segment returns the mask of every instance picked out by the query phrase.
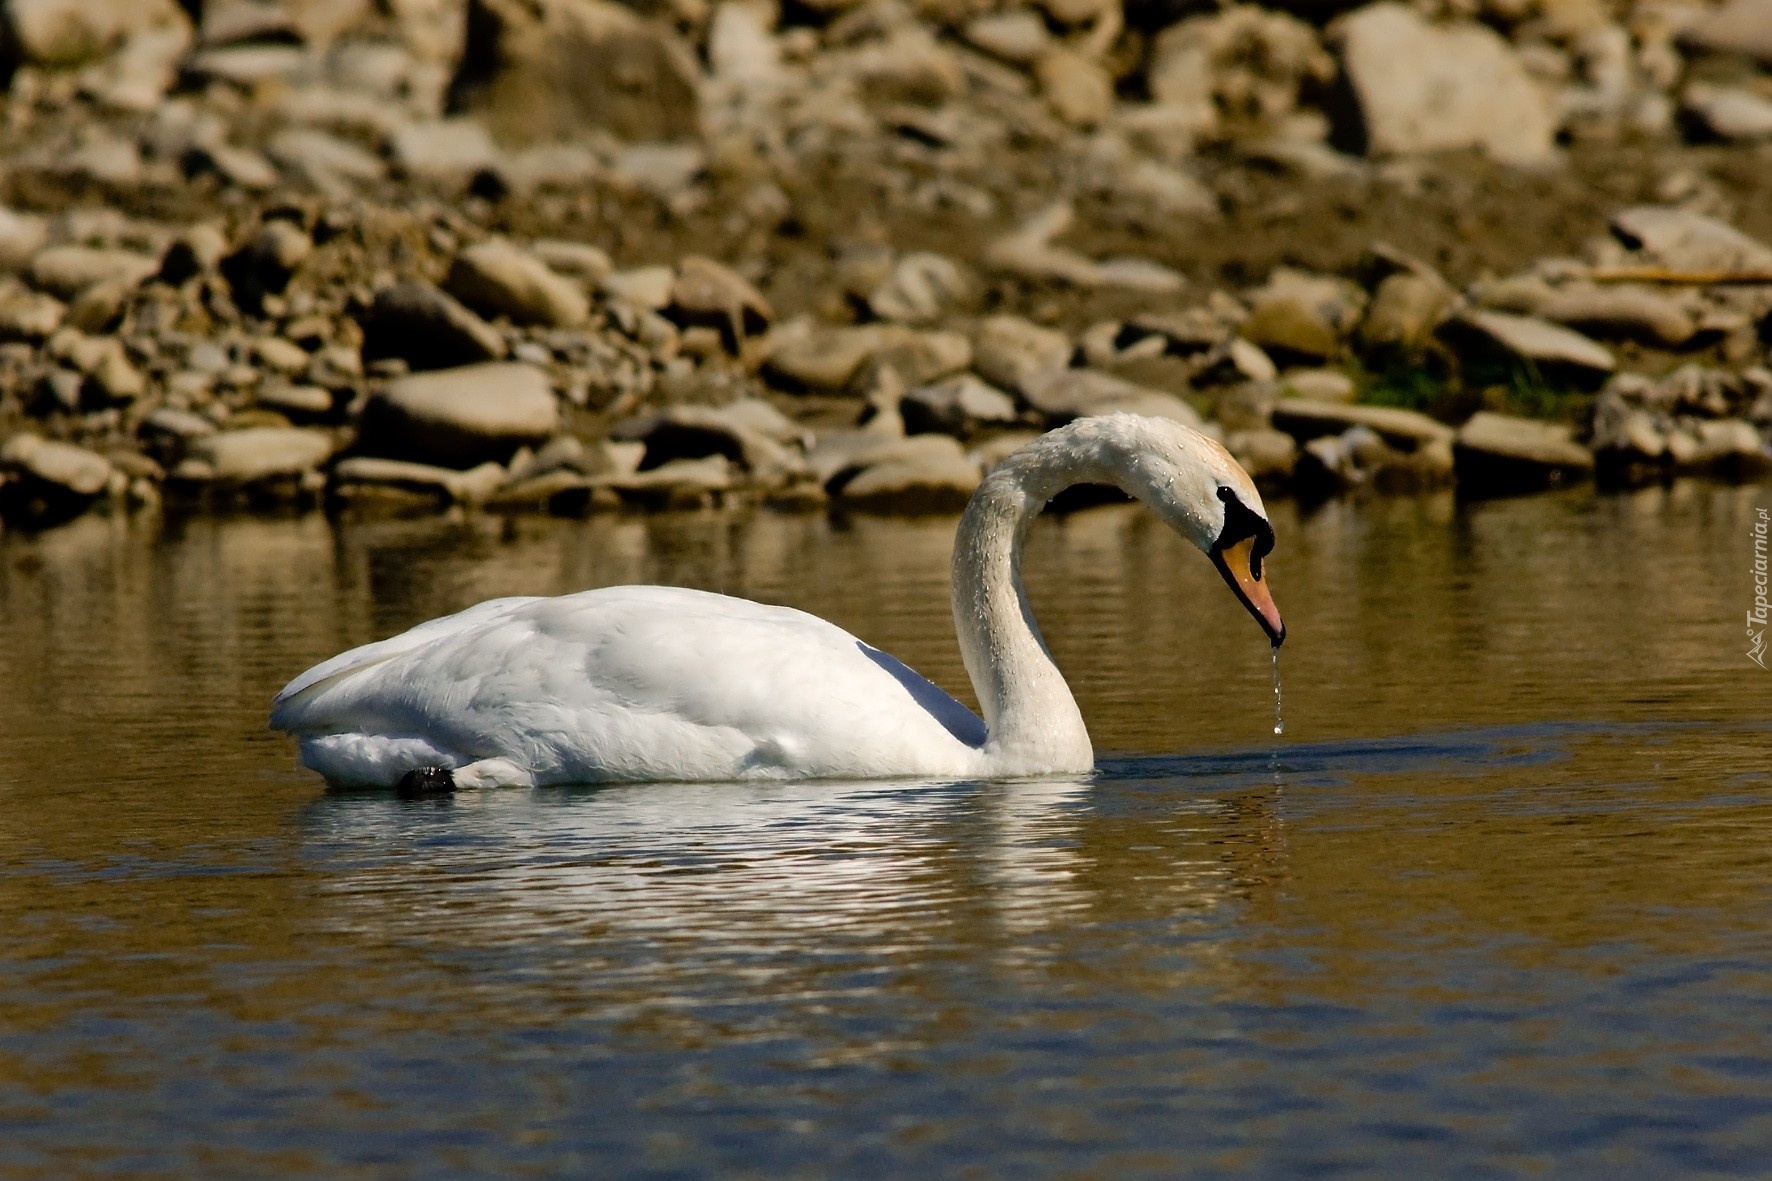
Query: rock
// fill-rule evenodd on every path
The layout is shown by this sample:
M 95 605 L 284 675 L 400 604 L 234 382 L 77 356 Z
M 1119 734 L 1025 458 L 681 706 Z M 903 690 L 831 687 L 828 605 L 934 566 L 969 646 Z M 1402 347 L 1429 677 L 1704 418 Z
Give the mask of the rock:
M 195 145 L 184 153 L 180 162 L 185 172 L 193 177 L 211 172 L 229 185 L 255 192 L 265 192 L 275 187 L 280 178 L 276 168 L 262 155 L 256 151 L 220 143 Z
M 1112 76 L 1099 64 L 1061 42 L 1049 47 L 1035 63 L 1035 76 L 1046 99 L 1060 119 L 1075 127 L 1091 127 L 1103 121 L 1113 111 L 1114 87 Z
M 716 454 L 697 459 L 678 459 L 648 470 L 599 478 L 595 483 L 618 492 L 624 499 L 655 508 L 692 508 L 707 506 L 736 485 L 730 462 L 725 456 Z
M 1744 88 L 1716 86 L 1695 81 L 1687 87 L 1682 96 L 1683 113 L 1711 137 L 1722 140 L 1746 142 L 1772 139 L 1772 99 Z
M 965 369 L 972 363 L 971 342 L 955 333 L 920 333 L 902 326 L 882 324 L 818 329 L 801 323 L 779 330 L 765 366 L 770 375 L 791 389 L 820 392 L 846 391 L 869 363 L 892 363 L 907 386 L 926 383 Z
M 1707 474 L 1745 482 L 1762 480 L 1772 472 L 1772 451 L 1752 424 L 1739 418 L 1695 423 L 1696 445 L 1678 461 L 1680 470 Z
M 189 20 L 174 0 L 8 0 L 0 14 L 4 21 L 7 56 L 15 61 L 54 67 L 72 66 L 104 55 L 127 38 L 165 28 L 180 30 L 187 41 L 190 35 Z
M 647 471 L 675 461 L 719 455 L 743 464 L 759 487 L 777 489 L 806 473 L 804 458 L 781 442 L 781 430 L 793 428 L 775 409 L 762 401 L 748 400 L 721 407 L 678 405 L 615 425 L 609 436 L 617 442 L 641 442 L 646 449 L 638 470 Z
M 74 445 L 44 439 L 28 432 L 11 436 L 0 449 L 0 470 L 8 477 L 0 483 L 0 518 L 42 528 L 76 516 L 113 487 L 116 476 L 112 464 L 101 455 Z
M 49 239 L 49 228 L 46 220 L 39 216 L 0 207 L 0 272 L 13 273 L 23 271 L 44 247 Z
M 1250 476 L 1260 485 L 1269 486 L 1286 481 L 1291 477 L 1298 454 L 1298 447 L 1292 436 L 1282 431 L 1271 429 L 1253 429 L 1232 432 L 1225 439 L 1225 447 Z
M 579 285 L 551 270 L 540 259 L 502 240 L 492 239 L 466 248 L 454 259 L 445 283 L 446 291 L 468 307 L 487 316 L 505 315 L 518 324 L 574 328 L 589 317 L 589 302 Z
M 1342 18 L 1334 31 L 1345 81 L 1358 117 L 1358 126 L 1346 128 L 1348 140 L 1358 142 L 1368 155 L 1377 156 L 1478 147 L 1500 161 L 1511 163 L 1537 163 L 1552 155 L 1556 120 L 1544 96 L 1508 43 L 1487 27 L 1470 22 L 1433 26 L 1403 4 L 1382 0 Z
M 1332 369 L 1299 369 L 1287 372 L 1279 378 L 1279 384 L 1288 396 L 1323 402 L 1347 404 L 1354 402 L 1358 391 L 1354 380 L 1344 372 Z
M 329 418 L 335 411 L 335 400 L 331 391 L 316 386 L 291 384 L 283 381 L 270 381 L 260 386 L 256 395 L 255 405 L 283 415 L 293 420 L 311 420 Z
M 406 361 L 414 370 L 447 369 L 503 358 L 506 350 L 503 339 L 493 327 L 444 292 L 428 284 L 407 281 L 382 289 L 362 316 L 364 362 L 394 357 Z
M 974 368 L 986 380 L 1001 388 L 1015 389 L 1033 375 L 1068 367 L 1074 347 L 1066 335 L 1054 329 L 1044 328 L 1018 316 L 1000 314 L 987 317 L 978 324 L 973 336 Z
M 310 65 L 309 55 L 298 46 L 267 44 L 241 44 L 197 51 L 183 61 L 181 73 L 192 80 L 208 83 L 227 83 L 244 90 L 269 89 L 290 83 Z
M 496 168 L 499 161 L 498 149 L 486 127 L 474 119 L 452 118 L 405 124 L 394 131 L 389 140 L 393 161 L 405 176 L 463 189 L 482 171 Z
M 628 140 L 653 142 L 694 139 L 699 133 L 699 72 L 688 49 L 662 24 L 645 20 L 626 7 L 604 0 L 469 0 L 467 18 L 473 52 L 464 55 L 451 87 L 451 109 L 480 113 L 498 140 L 516 145 L 576 138 L 588 128 L 602 128 Z
M 192 441 L 187 452 L 188 457 L 207 467 L 209 482 L 226 487 L 243 487 L 273 481 L 291 479 L 318 468 L 332 455 L 334 444 L 331 435 L 323 431 L 286 427 L 251 427 L 244 429 L 215 432 Z
M 1680 42 L 1688 49 L 1753 57 L 1764 65 L 1772 65 L 1772 0 L 1728 0 L 1723 5 L 1700 15 L 1680 32 Z
M 1537 316 L 1609 339 L 1630 339 L 1662 347 L 1679 347 L 1689 342 L 1698 330 L 1694 317 L 1672 299 L 1644 287 L 1582 285 L 1555 289 L 1536 304 Z
M 944 435 L 922 435 L 886 441 L 873 450 L 855 457 L 849 466 L 838 471 L 825 482 L 834 501 L 844 507 L 873 512 L 917 514 L 957 512 L 964 507 L 981 480 L 980 471 L 954 439 Z
M 598 247 L 583 243 L 554 239 L 543 239 L 531 244 L 530 251 L 552 270 L 589 286 L 596 286 L 614 270 L 608 253 Z
M 774 319 L 774 311 L 768 302 L 754 286 L 728 267 L 702 256 L 690 255 L 681 260 L 670 289 L 668 305 L 683 325 L 709 325 L 720 328 L 725 335 L 727 346 L 736 352 L 746 337 L 763 332 Z
M 1340 434 L 1355 426 L 1366 427 L 1396 449 L 1410 451 L 1433 442 L 1450 443 L 1455 433 L 1451 428 L 1423 414 L 1399 408 L 1319 402 L 1298 398 L 1281 398 L 1273 405 L 1272 424 L 1301 442 L 1327 435 Z
M 962 29 L 964 39 L 977 49 L 1015 65 L 1028 66 L 1037 61 L 1053 44 L 1053 38 L 1041 16 L 1029 10 L 1021 9 L 975 16 Z
M 261 309 L 267 296 L 280 295 L 288 286 L 295 273 L 312 252 L 312 240 L 302 227 L 282 218 L 273 218 L 265 222 L 256 234 L 235 251 L 222 259 L 218 268 L 228 282 L 237 303 L 249 310 Z
M 215 271 L 228 251 L 227 237 L 218 226 L 210 223 L 197 223 L 178 236 L 162 255 L 158 275 L 161 281 L 177 286 L 199 275 Z
M 1533 490 L 1584 477 L 1594 470 L 1593 454 L 1573 441 L 1571 429 L 1565 425 L 1480 411 L 1459 430 L 1454 447 L 1457 476 L 1461 487 L 1482 494 Z
M 395 380 L 366 403 L 360 425 L 360 446 L 369 454 L 465 469 L 486 461 L 506 462 L 519 447 L 537 445 L 559 430 L 558 404 L 544 372 L 521 363 L 488 363 L 417 374 Z
M 967 434 L 982 426 L 1014 423 L 1018 417 L 1014 401 L 1005 393 L 970 374 L 962 374 L 938 383 L 916 387 L 908 392 L 899 405 L 905 429 L 910 435 L 935 432 L 957 435 Z
M 34 344 L 46 339 L 62 325 L 66 309 L 61 302 L 48 295 L 13 287 L 0 292 L 0 341 L 20 341 Z
M 669 307 L 676 278 L 671 268 L 663 266 L 649 266 L 607 273 L 599 283 L 599 289 L 606 297 L 623 301 L 636 307 L 657 311 Z
M 1295 111 L 1303 88 L 1321 88 L 1333 80 L 1334 65 L 1311 26 L 1289 15 L 1242 3 L 1211 14 L 1189 17 L 1163 30 L 1153 41 L 1146 83 L 1157 102 L 1187 115 L 1197 135 L 1214 135 L 1222 121 L 1270 126 Z
M 386 167 L 380 159 L 350 142 L 318 130 L 303 128 L 287 128 L 273 135 L 266 147 L 269 155 L 285 173 L 308 184 L 325 196 L 342 199 L 353 195 L 359 187 L 379 181 L 386 175 Z
M 1111 259 L 1099 262 L 1071 249 L 1052 245 L 1050 241 L 1070 226 L 1075 216 L 1073 207 L 1062 201 L 1043 210 L 985 248 L 984 261 L 996 270 L 1034 280 L 1058 281 L 1085 288 L 1128 289 L 1154 295 L 1169 294 L 1185 289 L 1185 279 L 1172 269 L 1144 259 Z
M 74 246 L 55 246 L 40 251 L 31 262 L 29 277 L 33 285 L 65 301 L 73 298 L 87 288 L 103 282 L 118 281 L 132 286 L 139 285 L 159 270 L 158 259 L 128 250 Z
M 500 464 L 487 462 L 465 471 L 397 460 L 360 456 L 339 461 L 330 472 L 330 492 L 344 501 L 359 499 L 356 494 L 361 488 L 398 489 L 426 494 L 447 503 L 480 504 L 493 497 L 505 481 L 506 471 Z
M 1297 298 L 1282 295 L 1264 298 L 1256 303 L 1241 329 L 1242 337 L 1278 359 L 1294 362 L 1320 362 L 1332 358 L 1340 351 L 1340 339 L 1334 327 L 1311 305 Z
M 1772 270 L 1772 248 L 1715 219 L 1683 209 L 1657 206 L 1636 206 L 1620 212 L 1610 221 L 1614 233 L 1628 246 L 1642 252 L 1649 260 L 1673 270 L 1694 271 Z
M 1358 330 L 1358 339 L 1363 349 L 1370 353 L 1393 352 L 1407 356 L 1419 352 L 1456 304 L 1458 295 L 1439 278 L 1406 271 L 1398 271 L 1380 280 Z
M 1045 416 L 1049 429 L 1079 418 L 1117 412 L 1127 412 L 1170 419 L 1199 429 L 1204 424 L 1197 412 L 1178 397 L 1093 370 L 1073 369 L 1034 374 L 1019 385 L 1018 391 L 1028 404 Z
M 1469 310 L 1456 317 L 1442 329 L 1443 336 L 1461 337 L 1493 347 L 1506 355 L 1540 367 L 1575 371 L 1582 374 L 1601 375 L 1613 372 L 1617 363 L 1610 351 L 1584 335 L 1541 319 L 1498 312 Z
M 150 412 L 137 427 L 137 436 L 145 450 L 163 465 L 172 466 L 184 458 L 194 441 L 215 433 L 218 428 L 211 419 L 191 411 L 162 406 Z
M 971 284 L 959 265 L 946 256 L 925 252 L 918 252 L 903 256 L 893 265 L 889 274 L 867 295 L 869 310 L 882 320 L 910 324 L 934 324 L 950 313 L 955 303 L 967 294 Z

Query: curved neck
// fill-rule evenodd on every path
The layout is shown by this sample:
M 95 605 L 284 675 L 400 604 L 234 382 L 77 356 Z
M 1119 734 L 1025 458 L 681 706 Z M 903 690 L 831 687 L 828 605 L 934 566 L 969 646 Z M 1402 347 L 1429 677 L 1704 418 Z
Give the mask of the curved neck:
M 1055 494 L 1076 483 L 1126 484 L 1123 474 L 1099 448 L 1058 445 L 1051 435 L 1011 457 L 983 481 L 968 506 L 957 532 L 953 560 L 953 610 L 961 652 L 989 732 L 985 752 L 1003 774 L 1024 766 L 1030 771 L 1086 771 L 1094 765 L 1091 743 L 1073 695 L 1047 649 L 1026 598 L 1020 571 L 1022 545 L 1032 521 Z

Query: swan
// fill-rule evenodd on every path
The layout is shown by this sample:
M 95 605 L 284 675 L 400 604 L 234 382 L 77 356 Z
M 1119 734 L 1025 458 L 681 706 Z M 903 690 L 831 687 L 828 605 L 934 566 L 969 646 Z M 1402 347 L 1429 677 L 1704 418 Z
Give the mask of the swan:
M 1054 495 L 1077 483 L 1113 484 L 1143 502 L 1207 555 L 1277 648 L 1286 633 L 1262 569 L 1275 537 L 1253 482 L 1224 448 L 1199 431 L 1166 419 L 1117 414 L 1079 419 L 1029 442 L 983 479 L 957 527 L 951 601 L 963 658 L 983 719 L 901 662 L 821 618 L 793 609 L 678 587 L 618 586 L 558 596 L 497 598 L 338 655 L 295 677 L 272 702 L 271 726 L 298 737 L 302 762 L 337 787 L 395 787 L 407 795 L 467 788 L 623 781 L 729 781 L 762 778 L 1005 778 L 1087 773 L 1094 766 L 1091 743 L 1075 700 L 1048 652 L 1027 601 L 1020 574 L 1021 547 L 1033 519 Z

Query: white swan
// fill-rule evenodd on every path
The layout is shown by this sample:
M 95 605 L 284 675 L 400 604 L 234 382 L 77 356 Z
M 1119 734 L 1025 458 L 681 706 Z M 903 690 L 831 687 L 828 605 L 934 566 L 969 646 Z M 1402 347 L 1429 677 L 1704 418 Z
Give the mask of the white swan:
M 759 778 L 1011 777 L 1088 772 L 1094 764 L 1090 740 L 1073 697 L 1044 644 L 1022 591 L 1020 549 L 1031 521 L 1055 494 L 1076 483 L 1114 484 L 1149 505 L 1177 532 L 1204 550 L 1277 647 L 1285 632 L 1261 569 L 1274 537 L 1253 482 L 1221 446 L 1195 430 L 1167 420 L 1118 414 L 1081 420 L 1042 436 L 1008 458 L 981 483 L 958 527 L 953 560 L 953 610 L 964 661 L 982 708 L 984 720 L 902 663 L 822 619 L 800 611 L 681 588 L 625 585 L 561 596 L 495 599 L 342 654 L 297 676 L 275 699 L 270 724 L 300 737 L 302 762 L 338 786 L 399 786 L 402 791 L 614 781 L 720 781 Z

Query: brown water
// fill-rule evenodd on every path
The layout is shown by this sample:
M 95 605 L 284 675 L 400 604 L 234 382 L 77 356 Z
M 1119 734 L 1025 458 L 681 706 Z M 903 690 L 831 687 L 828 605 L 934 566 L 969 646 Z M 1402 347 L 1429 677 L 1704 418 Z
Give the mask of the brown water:
M 1434 498 L 1276 511 L 1275 594 L 1286 616 L 1284 735 L 1276 738 L 1269 648 L 1205 562 L 1136 508 L 1089 511 L 1037 527 L 1027 571 L 1042 624 L 1090 722 L 1102 765 L 1091 782 L 632 787 L 467 794 L 436 803 L 325 793 L 263 722 L 268 698 L 290 676 L 330 653 L 483 598 L 632 581 L 674 582 L 791 604 L 823 614 L 962 692 L 944 591 L 952 522 L 698 516 L 581 522 L 233 520 L 151 526 L 95 519 L 0 542 L 0 1165 L 6 1176 L 976 1175 L 1153 1176 L 1379 1171 L 1434 1176 L 1765 1174 L 1772 1159 L 1772 677 L 1744 658 L 1750 519 L 1772 490 L 1682 486 L 1624 496 L 1568 495 L 1470 505 Z

